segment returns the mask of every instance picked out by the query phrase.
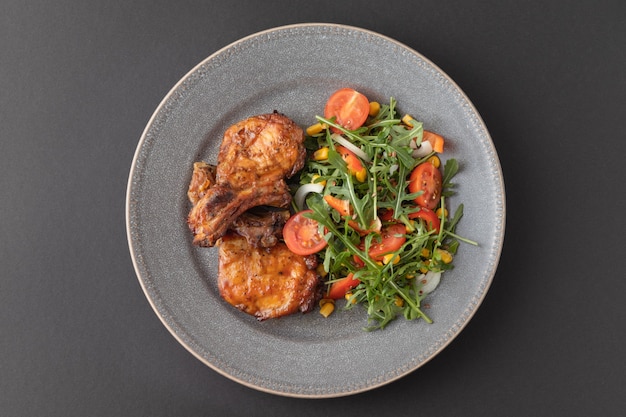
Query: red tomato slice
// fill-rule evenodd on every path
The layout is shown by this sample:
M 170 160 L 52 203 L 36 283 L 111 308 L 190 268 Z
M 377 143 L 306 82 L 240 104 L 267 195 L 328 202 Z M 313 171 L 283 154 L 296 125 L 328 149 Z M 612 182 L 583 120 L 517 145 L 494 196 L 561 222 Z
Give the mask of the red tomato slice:
M 392 221 L 393 219 L 394 214 L 394 210 L 392 209 L 381 209 L 379 212 L 379 218 L 383 221 Z
M 363 125 L 367 118 L 369 113 L 369 102 L 367 97 L 353 89 L 349 88 L 342 88 L 333 93 L 328 100 L 325 106 L 324 113 L 324 117 L 328 119 L 336 116 L 336 122 L 343 127 L 350 130 L 356 129 Z M 331 130 L 336 131 L 336 129 Z
M 344 298 L 346 293 L 350 290 L 356 287 L 360 282 L 360 280 L 354 278 L 353 273 L 349 273 L 348 276 L 331 284 L 331 286 L 327 297 L 333 299 L 339 299 Z
M 424 207 L 420 207 L 420 211 L 412 213 L 408 216 L 410 219 L 414 219 L 418 218 L 424 220 L 429 230 L 434 230 L 438 233 L 440 229 L 440 220 L 434 211 Z
M 380 239 L 374 238 L 368 253 L 370 258 L 376 261 L 382 261 L 385 255 L 396 251 L 401 248 L 406 241 L 406 227 L 399 223 L 390 225 L 383 229 L 382 228 Z M 353 256 L 354 264 L 362 268 L 366 264 L 356 255 Z M 364 249 L 366 244 L 362 241 L 359 246 L 360 249 Z
M 283 237 L 288 248 L 295 254 L 304 256 L 316 253 L 326 247 L 327 243 L 323 236 L 319 232 L 319 225 L 317 221 L 304 216 L 305 213 L 311 213 L 313 210 L 306 210 L 297 213 L 289 218 L 283 229 Z
M 417 166 L 410 174 L 409 191 L 412 193 L 416 193 L 422 191 L 421 195 L 415 198 L 415 202 L 421 207 L 425 207 L 432 210 L 436 208 L 440 201 L 442 188 L 442 174 L 431 162 L 426 162 Z
M 374 241 L 370 246 L 369 255 L 373 260 L 381 260 L 385 255 L 398 250 L 406 241 L 406 229 L 404 225 L 400 224 L 393 224 L 388 226 L 381 231 L 381 239 L 378 243 L 375 238 Z

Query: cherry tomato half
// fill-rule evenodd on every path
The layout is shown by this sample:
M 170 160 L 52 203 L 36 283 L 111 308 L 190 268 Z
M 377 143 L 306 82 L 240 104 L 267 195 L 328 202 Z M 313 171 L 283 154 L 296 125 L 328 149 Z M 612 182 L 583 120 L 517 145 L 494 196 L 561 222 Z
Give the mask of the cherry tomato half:
M 335 117 L 336 123 L 347 129 L 352 130 L 356 129 L 363 125 L 367 118 L 369 113 L 369 102 L 366 96 L 350 88 L 342 88 L 333 93 L 328 100 L 325 106 L 324 113 L 324 117 L 328 119 Z M 336 129 L 331 130 L 336 131 Z
M 395 224 L 392 224 L 382 229 L 380 239 L 374 238 L 370 246 L 368 254 L 371 259 L 377 261 L 382 261 L 385 255 L 396 251 L 401 248 L 406 241 L 406 227 L 399 223 Z M 365 265 L 362 259 L 355 255 L 354 254 L 353 260 L 356 265 L 361 267 Z M 359 246 L 360 249 L 364 249 L 366 244 L 362 241 Z
M 326 247 L 327 243 L 323 236 L 319 232 L 319 225 L 317 221 L 304 216 L 305 213 L 312 213 L 312 210 L 306 210 L 297 213 L 289 218 L 283 229 L 283 237 L 288 248 L 295 254 L 304 256 L 316 253 Z
M 408 216 L 410 219 L 414 219 L 418 218 L 424 220 L 428 229 L 430 230 L 434 230 L 438 233 L 440 229 L 440 220 L 434 211 L 429 209 L 425 207 L 420 207 L 420 211 L 412 213 Z
M 406 241 L 406 229 L 404 225 L 397 223 L 399 224 L 393 224 L 388 226 L 381 231 L 381 240 L 379 241 L 374 240 L 371 245 L 369 251 L 369 256 L 375 260 L 381 260 L 387 254 L 394 252 L 401 248 Z
M 350 290 L 356 287 L 360 282 L 360 280 L 354 278 L 352 273 L 349 273 L 346 277 L 332 283 L 327 297 L 333 299 L 339 299 L 344 298 L 346 293 Z
M 442 188 L 442 175 L 438 168 L 436 168 L 431 162 L 425 162 L 414 168 L 410 175 L 409 190 L 412 193 L 416 193 L 422 190 L 422 194 L 415 198 L 415 202 L 421 207 L 425 207 L 432 210 L 436 208 L 440 201 Z

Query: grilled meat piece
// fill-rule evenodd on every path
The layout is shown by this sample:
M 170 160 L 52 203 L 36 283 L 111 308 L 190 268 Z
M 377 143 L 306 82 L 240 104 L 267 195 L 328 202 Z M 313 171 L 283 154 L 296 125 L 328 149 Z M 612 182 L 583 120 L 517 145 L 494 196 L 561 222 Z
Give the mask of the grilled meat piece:
M 195 162 L 193 168 L 192 178 L 189 185 L 187 195 L 190 202 L 195 205 L 206 193 L 211 186 L 215 184 L 216 180 L 216 171 L 217 167 L 201 161 L 202 162 Z
M 256 247 L 270 247 L 275 245 L 282 236 L 282 230 L 286 222 L 290 216 L 290 212 L 285 209 L 274 209 L 265 207 L 264 211 L 252 209 L 244 213 L 234 220 L 229 229 L 246 238 L 250 245 Z
M 252 207 L 266 205 L 286 208 L 292 200 L 285 179 L 291 177 L 303 167 L 306 155 L 304 144 L 304 131 L 285 115 L 275 113 L 254 116 L 235 124 L 226 130 L 219 152 L 214 185 L 209 187 L 204 194 L 191 209 L 188 218 L 188 224 L 194 235 L 194 244 L 201 246 L 213 246 L 224 234 L 235 219 Z
M 253 246 L 269 247 L 275 245 L 278 240 L 282 237 L 282 228 L 290 216 L 289 210 L 276 208 L 268 206 L 259 206 L 251 209 L 243 213 L 232 222 L 229 229 L 246 238 L 249 244 Z M 207 192 L 216 182 L 215 177 L 217 167 L 204 162 L 195 162 L 193 171 L 187 194 L 189 201 L 193 204 L 197 204 Z
M 240 310 L 256 317 L 260 320 L 285 316 L 299 311 L 306 312 L 311 311 L 321 294 L 320 278 L 315 270 L 317 259 L 314 255 L 306 257 L 293 254 L 282 241 L 270 248 L 251 247 L 244 237 L 229 233 L 222 238 L 219 248 L 218 288 L 223 299 Z

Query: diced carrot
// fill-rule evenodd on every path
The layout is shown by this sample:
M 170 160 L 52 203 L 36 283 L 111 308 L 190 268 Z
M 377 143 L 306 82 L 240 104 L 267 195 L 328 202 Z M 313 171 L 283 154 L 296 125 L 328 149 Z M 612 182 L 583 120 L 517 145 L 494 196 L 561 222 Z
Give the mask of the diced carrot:
M 323 197 L 326 202 L 327 202 L 329 206 L 338 211 L 340 215 L 345 216 L 351 216 L 351 211 L 350 204 L 348 200 L 344 200 L 333 196 L 328 194 Z
M 440 135 L 430 131 L 424 130 L 423 133 L 423 141 L 429 141 L 434 151 L 438 153 L 443 153 L 444 149 L 444 138 Z

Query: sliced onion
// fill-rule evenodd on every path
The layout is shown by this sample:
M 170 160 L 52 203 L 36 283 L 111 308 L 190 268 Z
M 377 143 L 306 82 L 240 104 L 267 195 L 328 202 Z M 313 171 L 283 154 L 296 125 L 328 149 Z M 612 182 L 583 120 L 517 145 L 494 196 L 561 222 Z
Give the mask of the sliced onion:
M 320 183 L 309 183 L 303 185 L 299 187 L 294 196 L 295 203 L 299 210 L 305 209 L 305 202 L 306 196 L 310 193 L 320 193 L 324 190 L 324 185 Z
M 422 294 L 425 295 L 430 293 L 435 290 L 438 285 L 439 285 L 441 276 L 441 272 L 428 271 L 426 274 L 421 274 L 418 278 L 423 284 L 421 288 Z
M 389 171 L 389 175 L 393 175 L 399 168 L 398 164 L 392 164 L 390 167 Z
M 332 139 L 346 148 L 362 159 L 367 162 L 371 162 L 371 160 L 364 151 L 337 133 L 333 133 L 331 136 Z
M 423 141 L 419 147 L 412 152 L 412 156 L 415 158 L 420 158 L 429 155 L 433 150 L 431 143 L 428 141 Z

